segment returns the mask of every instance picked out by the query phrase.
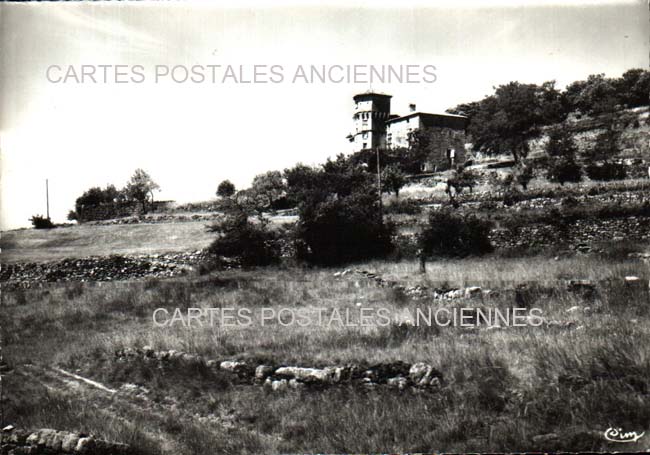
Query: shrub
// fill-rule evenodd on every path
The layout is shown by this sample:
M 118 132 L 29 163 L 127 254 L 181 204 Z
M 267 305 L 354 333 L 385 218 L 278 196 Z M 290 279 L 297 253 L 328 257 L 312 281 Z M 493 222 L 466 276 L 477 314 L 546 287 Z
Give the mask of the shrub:
M 524 164 L 520 164 L 515 171 L 514 179 L 521 186 L 524 191 L 527 190 L 528 185 L 534 176 L 534 171 L 532 166 Z
M 592 164 L 586 167 L 586 172 L 589 178 L 593 180 L 602 181 L 621 180 L 625 179 L 627 173 L 625 165 L 617 163 L 607 162 L 600 164 Z
M 459 256 L 478 255 L 490 252 L 493 249 L 489 239 L 491 224 L 472 215 L 463 216 L 455 214 L 449 210 L 442 210 L 430 212 L 428 223 L 420 236 L 420 248 L 428 255 L 451 257 Z
M 35 215 L 30 218 L 32 225 L 35 229 L 50 229 L 55 227 L 50 218 L 49 217 L 45 217 L 41 215 Z
M 549 166 L 547 172 L 547 177 L 549 181 L 560 183 L 562 185 L 567 182 L 577 182 L 581 181 L 582 177 L 581 169 L 574 159 L 562 157 L 563 158 L 554 159 Z
M 503 205 L 510 207 L 525 199 L 524 198 L 521 192 L 515 188 L 509 188 L 504 191 L 503 196 Z
M 258 266 L 268 265 L 278 261 L 279 254 L 276 235 L 268 229 L 265 222 L 256 223 L 250 222 L 244 211 L 236 211 L 226 216 L 224 220 L 210 227 L 210 231 L 220 233 L 219 237 L 213 241 L 208 250 L 212 255 L 233 259 L 243 266 Z
M 417 202 L 410 200 L 396 200 L 390 204 L 385 206 L 384 211 L 385 214 L 401 214 L 414 215 L 418 214 L 422 212 L 422 208 Z
M 299 252 L 299 257 L 314 263 L 331 265 L 360 260 L 382 257 L 389 253 L 391 247 L 392 225 L 384 224 L 379 215 L 376 199 L 372 194 L 356 193 L 347 197 L 325 201 L 320 203 L 303 205 L 300 210 L 300 218 L 296 230 L 297 240 L 305 246 Z

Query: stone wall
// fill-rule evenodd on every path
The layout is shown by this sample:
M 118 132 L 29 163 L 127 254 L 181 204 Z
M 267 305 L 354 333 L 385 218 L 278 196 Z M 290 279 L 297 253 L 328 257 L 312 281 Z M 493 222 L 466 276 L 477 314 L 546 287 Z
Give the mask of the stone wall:
M 10 455 L 28 454 L 33 455 L 91 454 L 100 455 L 127 455 L 133 453 L 128 445 L 101 440 L 91 435 L 73 432 L 59 431 L 52 429 L 41 429 L 33 431 L 27 431 L 13 428 L 11 425 L 4 428 L 0 434 L 1 442 L 0 453 Z
M 258 385 L 274 391 L 305 388 L 322 388 L 346 385 L 368 388 L 386 387 L 402 390 L 409 388 L 435 392 L 445 385 L 443 374 L 432 366 L 422 362 L 410 364 L 401 361 L 387 362 L 372 365 L 352 364 L 324 367 L 289 366 L 254 363 L 232 359 L 206 359 L 198 355 L 172 350 L 157 351 L 148 345 L 141 348 L 124 348 L 115 352 L 115 361 L 120 362 L 133 361 L 156 362 L 163 364 L 200 365 L 229 374 L 232 380 L 242 384 Z
M 150 277 L 171 277 L 186 273 L 202 262 L 207 255 L 201 251 L 183 253 L 172 253 L 151 255 L 129 256 L 116 255 L 105 257 L 72 258 L 43 263 L 22 263 L 4 264 L 0 270 L 0 280 L 3 290 L 32 287 L 36 284 L 50 282 L 99 281 L 114 281 Z

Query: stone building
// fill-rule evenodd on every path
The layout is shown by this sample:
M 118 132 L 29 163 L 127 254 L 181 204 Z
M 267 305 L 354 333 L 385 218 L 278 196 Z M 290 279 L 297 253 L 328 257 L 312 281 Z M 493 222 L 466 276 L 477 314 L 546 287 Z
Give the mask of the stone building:
M 465 150 L 467 118 L 459 115 L 417 112 L 415 104 L 411 104 L 409 113 L 402 116 L 390 113 L 391 109 L 391 95 L 372 92 L 367 92 L 353 96 L 355 104 L 353 118 L 354 132 L 347 136 L 352 145 L 352 151 L 357 152 L 363 150 L 381 148 L 407 148 L 411 146 L 411 138 L 414 133 L 419 132 L 426 138 L 427 158 L 422 164 L 422 170 L 427 171 L 443 169 L 465 160 Z
M 386 148 L 386 122 L 391 118 L 390 111 L 391 95 L 369 92 L 353 96 L 355 104 L 353 116 L 354 126 L 354 132 L 347 137 L 353 145 L 353 151 L 358 151 L 367 149 L 382 148 Z

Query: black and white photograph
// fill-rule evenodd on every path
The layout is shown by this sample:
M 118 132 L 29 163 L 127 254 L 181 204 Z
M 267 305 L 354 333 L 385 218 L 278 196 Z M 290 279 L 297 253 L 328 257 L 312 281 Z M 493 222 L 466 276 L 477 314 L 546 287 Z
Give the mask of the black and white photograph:
M 108 1 L 10 1 L 0 3 L 0 455 L 57 455 L 70 454 L 129 455 L 643 452 L 650 451 L 650 8 L 647 0 L 326 0 Z

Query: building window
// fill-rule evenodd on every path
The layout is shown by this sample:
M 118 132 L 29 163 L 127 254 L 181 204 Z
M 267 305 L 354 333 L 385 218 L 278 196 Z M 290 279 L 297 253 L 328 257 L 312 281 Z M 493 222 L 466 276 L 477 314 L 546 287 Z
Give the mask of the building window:
M 367 144 L 368 143 L 364 142 L 362 148 L 363 149 L 367 149 Z
M 363 139 L 367 139 L 368 135 L 367 132 L 364 132 L 362 136 Z

